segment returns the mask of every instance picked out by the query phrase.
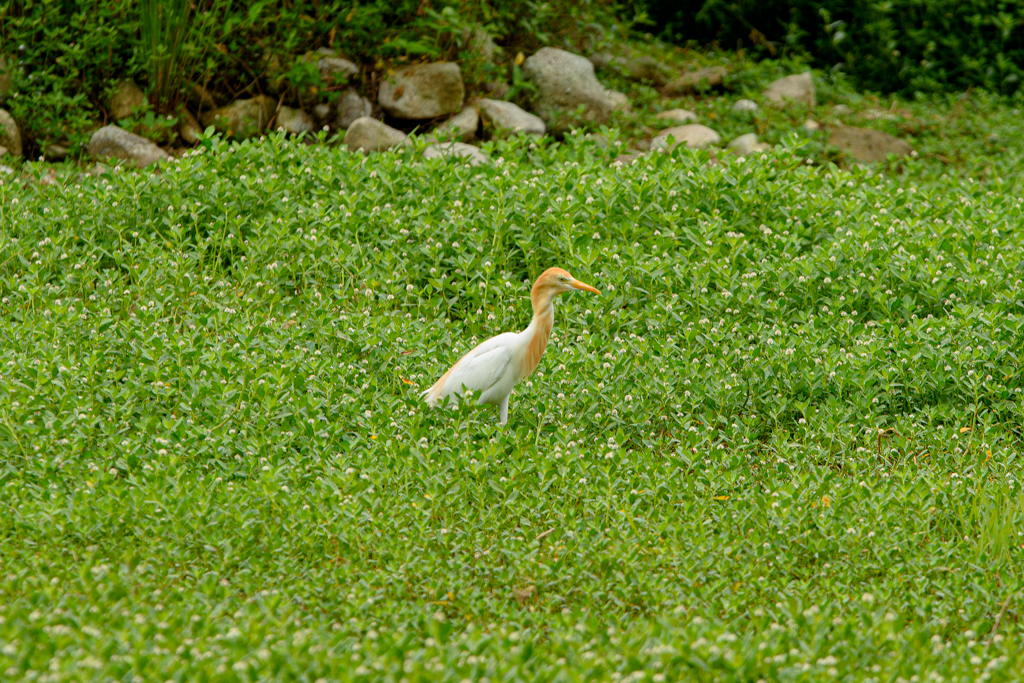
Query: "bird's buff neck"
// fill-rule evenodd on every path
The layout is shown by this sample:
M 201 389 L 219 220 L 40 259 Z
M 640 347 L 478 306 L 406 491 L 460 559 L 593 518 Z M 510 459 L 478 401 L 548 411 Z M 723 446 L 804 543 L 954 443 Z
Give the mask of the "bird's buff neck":
M 526 349 L 520 370 L 519 380 L 529 376 L 536 368 L 546 348 L 553 325 L 554 319 L 554 298 L 557 294 L 549 290 L 535 290 L 531 296 L 534 312 L 533 319 L 525 332 L 529 335 Z

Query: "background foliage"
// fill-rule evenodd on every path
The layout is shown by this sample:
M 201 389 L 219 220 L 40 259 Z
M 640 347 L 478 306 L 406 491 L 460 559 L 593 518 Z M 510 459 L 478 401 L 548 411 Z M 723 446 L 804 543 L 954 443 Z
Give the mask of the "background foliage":
M 859 86 L 873 91 L 913 93 L 977 87 L 1004 93 L 1018 93 L 1024 73 L 1024 3 L 1020 0 L 889 0 L 885 2 L 851 2 L 847 0 L 648 0 L 646 7 L 657 33 L 674 42 L 704 45 L 716 40 L 724 49 L 744 47 L 766 56 L 795 51 L 810 56 L 817 68 L 839 68 L 851 75 Z
M 198 0 L 188 41 L 181 48 L 180 60 L 186 75 L 217 90 L 222 102 L 263 94 L 283 96 L 287 105 L 299 105 L 303 88 L 324 86 L 315 65 L 300 58 L 320 48 L 333 48 L 370 69 L 421 59 L 458 59 L 469 74 L 471 87 L 489 78 L 505 80 L 508 74 L 486 65 L 477 51 L 468 48 L 468 37 L 474 28 L 484 28 L 514 56 L 518 50 L 532 51 L 544 44 L 576 45 L 576 41 L 601 32 L 600 24 L 609 24 L 611 12 L 609 0 L 576 0 L 553 3 L 536 0 L 470 1 L 374 0 L 354 3 L 349 0 Z M 108 121 L 107 92 L 116 79 L 133 78 L 149 92 L 148 53 L 140 45 L 140 3 L 130 0 L 22 0 L 0 7 L 0 52 L 16 59 L 11 93 L 0 103 L 19 122 L 33 150 L 69 137 L 81 142 L 95 125 Z

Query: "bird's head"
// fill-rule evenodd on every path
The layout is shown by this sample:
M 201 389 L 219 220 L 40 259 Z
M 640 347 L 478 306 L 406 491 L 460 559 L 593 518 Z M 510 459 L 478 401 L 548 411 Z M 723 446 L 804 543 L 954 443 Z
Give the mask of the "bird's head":
M 536 303 L 540 298 L 551 297 L 576 290 L 582 290 L 600 294 L 599 290 L 574 278 L 566 271 L 560 268 L 549 268 L 540 275 L 533 286 L 531 297 Z

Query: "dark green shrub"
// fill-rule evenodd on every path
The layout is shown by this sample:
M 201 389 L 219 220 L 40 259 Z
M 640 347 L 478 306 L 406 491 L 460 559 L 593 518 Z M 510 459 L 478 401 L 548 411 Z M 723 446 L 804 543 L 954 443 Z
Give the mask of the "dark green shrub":
M 648 0 L 648 11 L 664 37 L 674 42 L 706 44 L 717 41 L 723 48 L 746 47 L 766 56 L 795 51 L 808 55 L 819 68 L 837 67 L 850 74 L 861 87 L 877 91 L 910 93 L 979 87 L 1008 94 L 1019 90 L 1024 69 L 1024 33 L 1019 26 L 1024 19 L 1024 0 L 888 0 L 884 2 L 857 2 L 843 0 Z
M 182 95 L 177 81 L 186 86 L 189 75 L 215 92 L 222 101 L 270 93 L 292 106 L 307 106 L 310 94 L 327 101 L 339 94 L 338 84 L 322 84 L 312 56 L 318 48 L 332 48 L 373 70 L 422 59 L 459 60 L 469 87 L 487 80 L 509 79 L 508 66 L 495 67 L 475 53 L 468 38 L 474 29 L 486 28 L 504 50 L 506 60 L 520 50 L 531 51 L 544 44 L 574 45 L 595 20 L 610 20 L 613 6 L 610 0 L 571 0 L 557 3 L 532 0 L 481 0 L 477 2 L 402 0 L 198 0 L 193 5 L 189 36 L 174 43 L 173 53 L 161 53 L 185 67 L 153 71 L 153 47 L 143 48 L 141 3 L 130 0 L 22 0 L 0 6 L 0 52 L 15 60 L 12 90 L 0 106 L 9 109 L 22 128 L 27 152 L 33 155 L 54 141 L 80 146 L 92 128 L 108 122 L 105 93 L 114 79 L 133 78 L 144 88 L 158 113 L 169 112 Z M 367 95 L 375 96 L 373 78 L 366 80 Z M 145 5 L 168 5 L 150 0 Z

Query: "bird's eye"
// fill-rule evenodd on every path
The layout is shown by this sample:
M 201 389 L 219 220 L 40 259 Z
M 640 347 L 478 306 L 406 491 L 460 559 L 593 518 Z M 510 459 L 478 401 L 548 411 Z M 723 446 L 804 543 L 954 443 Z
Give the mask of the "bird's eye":
M 566 282 L 568 281 L 567 278 L 563 277 L 561 277 L 559 278 L 561 282 Z

